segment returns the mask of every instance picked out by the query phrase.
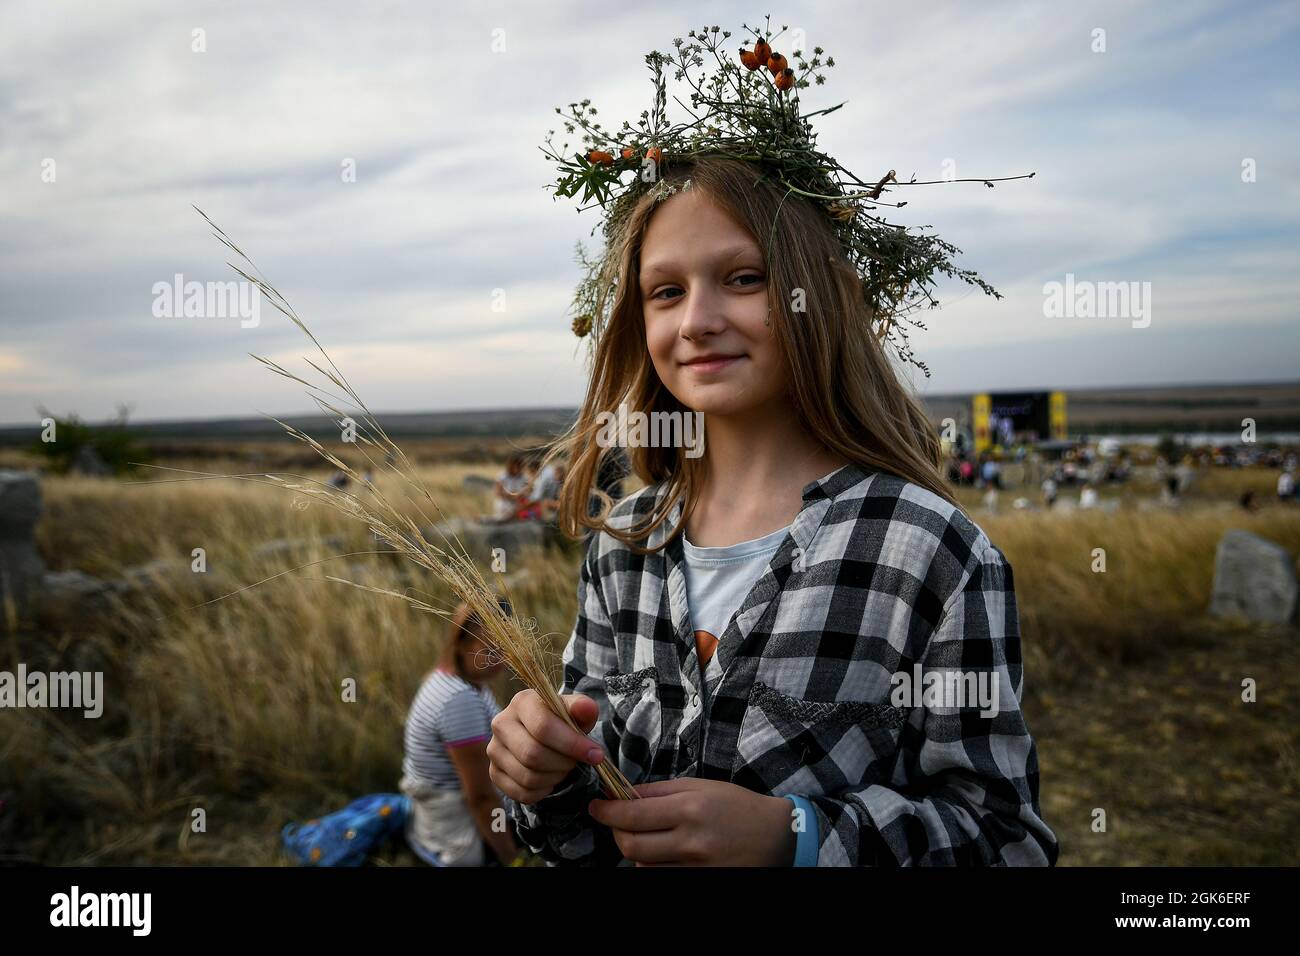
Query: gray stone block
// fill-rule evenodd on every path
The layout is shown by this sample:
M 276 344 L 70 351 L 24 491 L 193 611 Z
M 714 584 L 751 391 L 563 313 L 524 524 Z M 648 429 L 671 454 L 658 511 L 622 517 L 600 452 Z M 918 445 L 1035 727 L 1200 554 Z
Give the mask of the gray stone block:
M 24 615 L 39 587 L 44 565 L 35 544 L 35 527 L 41 513 L 42 506 L 39 482 L 35 473 L 0 469 L 0 622 L 6 617 L 8 605 L 12 605 L 19 616 Z
M 1212 601 L 1209 610 L 1210 614 L 1219 617 L 1244 617 L 1252 621 L 1286 624 L 1294 620 L 1300 595 L 1292 556 L 1281 546 L 1244 530 L 1234 529 L 1225 534 L 1217 547 Z

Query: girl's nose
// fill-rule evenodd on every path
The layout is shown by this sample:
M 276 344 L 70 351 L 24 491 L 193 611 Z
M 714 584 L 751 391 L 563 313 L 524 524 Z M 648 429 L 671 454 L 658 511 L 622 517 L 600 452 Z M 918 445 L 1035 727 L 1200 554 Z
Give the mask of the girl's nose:
M 679 333 L 683 338 L 694 340 L 704 335 L 723 331 L 727 324 L 720 298 L 710 285 L 696 285 L 686 292 L 681 314 Z

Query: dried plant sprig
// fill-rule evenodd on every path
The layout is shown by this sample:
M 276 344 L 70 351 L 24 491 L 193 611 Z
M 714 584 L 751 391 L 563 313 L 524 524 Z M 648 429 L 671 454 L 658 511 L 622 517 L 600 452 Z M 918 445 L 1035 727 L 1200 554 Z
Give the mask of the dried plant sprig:
M 732 32 L 708 25 L 673 41 L 673 53 L 650 52 L 645 58 L 652 75 L 655 103 L 633 124 L 625 120 L 618 130 L 606 130 L 589 98 L 568 104 L 568 113 L 557 107 L 567 133 L 581 136 L 582 150 L 554 146 L 555 130 L 549 130 L 541 150 L 556 166 L 559 174 L 551 187 L 555 198 L 581 196 L 579 211 L 598 205 L 604 217 L 591 232 L 602 229 L 606 249 L 601 257 L 590 257 L 580 246 L 577 258 L 584 272 L 573 297 L 573 331 L 593 349 L 612 312 L 615 265 L 611 261 L 617 229 L 644 193 L 659 188 L 662 170 L 703 157 L 724 157 L 759 163 L 787 195 L 799 195 L 823 207 L 848 259 L 861 277 L 863 298 L 874 314 L 879 340 L 929 376 L 929 370 L 908 345 L 908 328 L 926 328 L 915 313 L 939 306 L 933 289 L 940 275 L 966 283 L 998 299 L 1001 295 L 975 272 L 955 265 L 960 249 L 938 237 L 894 223 L 876 213 L 880 207 L 903 208 L 907 203 L 881 199 L 891 189 L 948 182 L 981 182 L 991 189 L 995 182 L 1034 177 L 1034 173 L 1008 177 L 920 182 L 915 175 L 900 183 L 894 170 L 868 180 L 860 179 L 819 148 L 811 120 L 840 110 L 844 102 L 804 113 L 798 91 L 825 83 L 823 69 L 835 67 L 835 59 L 816 46 L 809 58 L 804 50 L 777 51 L 787 27 L 774 34 L 769 15 L 761 27 L 742 26 L 752 37 L 737 55 L 722 51 Z M 690 87 L 690 105 L 672 97 L 687 114 L 681 121 L 669 122 L 665 70 Z
M 547 648 L 534 619 L 522 619 L 507 587 L 503 587 L 510 612 L 501 607 L 495 588 L 488 582 L 458 536 L 441 531 L 444 547 L 427 540 L 422 527 L 378 486 L 304 432 L 275 418 L 289 436 L 306 444 L 369 494 L 363 498 L 319 481 L 298 476 L 292 482 L 271 473 L 264 477 L 278 486 L 323 503 L 364 524 L 375 538 L 386 543 L 398 556 L 429 572 L 467 605 L 481 625 L 485 639 L 525 686 L 537 692 L 549 709 L 575 730 L 581 732 L 557 691 Z M 372 469 L 386 469 L 398 478 L 404 499 L 431 525 L 423 509 L 427 504 L 441 517 L 446 518 L 402 449 L 391 439 L 310 330 L 279 291 L 264 278 L 251 259 L 202 210 L 195 206 L 216 236 L 245 265 L 227 264 L 255 287 L 305 334 L 320 354 L 322 364 L 304 359 L 320 376 L 342 393 L 342 398 L 263 357 L 251 356 L 275 373 L 303 385 L 322 411 L 357 424 L 358 449 Z M 608 756 L 594 769 L 607 795 L 615 799 L 637 799 L 636 790 Z M 328 580 L 403 600 L 415 610 L 450 617 L 454 611 L 407 594 L 327 575 Z M 376 462 L 367 449 L 380 453 L 381 462 Z

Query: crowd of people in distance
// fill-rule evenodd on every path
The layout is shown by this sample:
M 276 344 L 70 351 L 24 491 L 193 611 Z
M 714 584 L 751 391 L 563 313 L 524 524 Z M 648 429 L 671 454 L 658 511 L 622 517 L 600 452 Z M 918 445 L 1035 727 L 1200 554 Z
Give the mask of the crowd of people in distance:
M 568 474 L 567 465 L 563 459 L 541 468 L 539 458 L 517 453 L 509 457 L 493 488 L 493 512 L 480 520 L 491 523 L 503 523 L 532 520 L 554 524 L 559 508 L 560 494 Z M 630 472 L 630 465 L 624 452 L 605 455 L 601 462 L 589 498 L 588 514 L 598 514 L 600 503 L 597 491 L 617 500 L 621 495 L 622 481 Z
M 1031 473 L 1039 495 L 1038 507 L 1051 511 L 1059 502 L 1072 508 L 1097 509 L 1110 502 L 1102 501 L 1103 488 L 1126 484 L 1137 474 L 1128 450 L 1106 452 L 1086 445 L 1060 450 L 1060 458 L 1037 459 L 1027 474 L 1008 483 L 1003 471 L 1004 463 L 1023 463 L 1029 453 L 1023 445 L 971 453 L 963 447 L 953 446 L 946 457 L 945 470 L 950 483 L 981 490 L 984 510 L 996 513 L 1001 493 L 1010 487 L 1023 487 Z M 1161 503 L 1178 506 L 1197 474 L 1212 468 L 1256 468 L 1277 469 L 1276 500 L 1284 504 L 1300 504 L 1300 460 L 1293 448 L 1239 446 L 1162 450 L 1154 458 L 1154 475 Z M 1238 504 L 1247 511 L 1258 510 L 1265 492 L 1248 489 L 1240 494 Z M 1030 497 L 1015 497 L 1015 508 L 1033 508 L 1034 504 Z M 1078 492 L 1064 497 L 1067 488 Z

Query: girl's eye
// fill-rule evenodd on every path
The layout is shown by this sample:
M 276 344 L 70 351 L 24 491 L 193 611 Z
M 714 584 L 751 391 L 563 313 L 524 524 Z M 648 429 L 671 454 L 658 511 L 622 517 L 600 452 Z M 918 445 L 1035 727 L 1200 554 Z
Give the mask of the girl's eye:
M 764 282 L 764 274 L 751 272 L 737 275 L 731 281 L 745 288 L 751 288 Z M 665 293 L 682 293 L 680 287 L 673 286 L 664 288 L 654 293 L 649 297 L 653 300 L 668 301 L 679 296 L 665 297 Z

